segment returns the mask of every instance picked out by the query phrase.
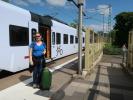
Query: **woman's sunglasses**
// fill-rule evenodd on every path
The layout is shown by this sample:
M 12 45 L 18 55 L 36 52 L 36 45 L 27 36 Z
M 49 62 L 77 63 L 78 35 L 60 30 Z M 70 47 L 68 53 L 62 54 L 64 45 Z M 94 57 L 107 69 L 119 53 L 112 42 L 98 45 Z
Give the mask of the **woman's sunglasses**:
M 34 36 L 37 37 L 41 37 L 39 34 L 38 36 Z

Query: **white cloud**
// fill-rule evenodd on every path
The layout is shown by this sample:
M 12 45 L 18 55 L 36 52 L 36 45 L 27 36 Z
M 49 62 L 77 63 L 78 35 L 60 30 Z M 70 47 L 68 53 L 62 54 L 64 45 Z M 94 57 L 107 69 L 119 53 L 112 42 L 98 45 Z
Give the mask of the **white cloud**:
M 98 32 L 99 31 L 103 31 L 103 24 L 98 24 L 100 25 L 96 24 L 92 24 L 88 26 L 91 27 L 94 31 Z M 104 33 L 108 32 L 108 24 L 104 24 Z
M 67 0 L 46 0 L 49 4 L 57 6 L 64 6 Z
M 26 0 L 30 3 L 35 4 L 39 3 L 39 4 L 43 1 L 39 0 Z
M 33 4 L 37 4 L 41 6 L 44 6 L 45 5 L 45 1 L 43 0 L 27 0 L 28 3 Z
M 10 0 L 10 2 L 12 2 L 18 5 L 28 6 L 28 3 L 22 0 L 17 1 L 19 0 Z
M 109 14 L 109 5 L 98 5 L 97 9 L 100 9 L 98 10 L 100 14 L 104 14 L 106 16 L 110 15 Z
M 10 2 L 12 2 L 18 5 L 24 6 L 28 6 L 30 4 L 35 4 L 44 5 L 44 2 L 46 1 L 42 0 L 10 0 Z
M 103 28 L 102 25 L 96 25 L 92 24 L 88 26 L 91 27 L 93 30 L 98 31 L 102 31 Z

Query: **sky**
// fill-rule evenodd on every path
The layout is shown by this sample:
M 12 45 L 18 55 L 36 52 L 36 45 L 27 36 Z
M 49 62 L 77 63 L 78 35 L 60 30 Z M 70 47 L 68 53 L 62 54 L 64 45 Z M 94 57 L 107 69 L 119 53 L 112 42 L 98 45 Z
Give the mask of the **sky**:
M 86 14 L 87 15 L 83 17 L 83 25 L 87 27 L 91 27 L 96 31 L 102 31 L 103 29 L 103 13 L 104 15 L 104 28 L 105 32 L 107 31 L 108 21 L 109 10 L 108 8 L 110 4 L 111 8 L 111 26 L 113 27 L 115 23 L 114 17 L 118 14 L 122 12 L 133 12 L 133 0 L 85 0 L 84 5 L 84 10 Z M 33 12 L 42 15 L 49 15 L 65 22 L 69 24 L 73 22 L 73 20 L 78 19 L 78 8 L 71 2 L 66 1 L 68 0 L 9 0 L 11 4 L 15 5 Z M 76 2 L 77 2 L 77 0 L 73 0 Z

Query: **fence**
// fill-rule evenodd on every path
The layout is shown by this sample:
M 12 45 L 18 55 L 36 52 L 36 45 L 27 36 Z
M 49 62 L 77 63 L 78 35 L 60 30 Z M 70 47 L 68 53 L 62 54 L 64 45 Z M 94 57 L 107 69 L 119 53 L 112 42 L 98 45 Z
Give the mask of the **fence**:
M 128 45 L 128 51 L 127 54 L 128 52 L 127 59 L 127 66 L 133 70 L 133 30 L 129 32 Z
M 98 62 L 101 58 L 103 53 L 103 42 L 101 41 L 103 41 L 102 37 L 101 37 L 97 34 L 92 31 L 94 30 L 92 30 L 88 28 L 89 29 L 86 29 L 85 44 L 85 66 L 83 70 L 84 71 L 88 73 L 90 73 L 93 68 Z M 91 40 L 90 38 L 91 36 Z

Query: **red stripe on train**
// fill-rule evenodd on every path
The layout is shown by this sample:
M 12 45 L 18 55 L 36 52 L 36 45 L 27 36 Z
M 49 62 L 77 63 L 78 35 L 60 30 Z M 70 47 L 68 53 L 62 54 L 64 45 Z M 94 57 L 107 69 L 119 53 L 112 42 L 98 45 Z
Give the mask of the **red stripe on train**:
M 29 59 L 29 56 L 25 56 L 24 59 Z

